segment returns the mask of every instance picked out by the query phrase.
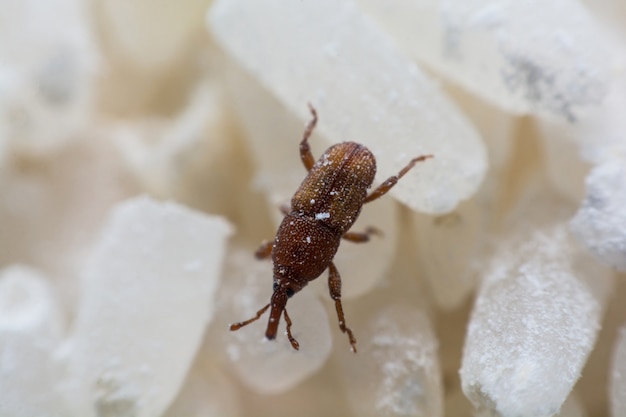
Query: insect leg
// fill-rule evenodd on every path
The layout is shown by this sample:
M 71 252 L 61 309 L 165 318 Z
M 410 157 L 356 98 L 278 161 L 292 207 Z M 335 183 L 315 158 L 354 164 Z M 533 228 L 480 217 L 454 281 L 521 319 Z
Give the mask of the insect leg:
M 368 195 L 364 200 L 364 204 L 370 202 L 379 198 L 384 195 L 394 186 L 395 186 L 399 179 L 403 177 L 408 171 L 414 167 L 417 162 L 420 162 L 433 157 L 433 155 L 423 155 L 413 159 L 396 175 L 390 177 Z
M 341 302 L 341 280 L 339 272 L 333 262 L 330 262 L 329 267 L 329 289 L 331 298 L 335 301 L 335 305 L 337 313 L 340 330 L 348 335 L 351 346 L 351 350 L 355 353 L 357 352 L 356 345 L 356 340 L 350 328 L 347 327 L 345 323 L 345 319 Z
M 285 204 L 281 204 L 279 208 L 282 214 L 287 215 L 291 213 L 291 205 L 288 203 L 283 203 Z
M 317 113 L 314 107 L 309 103 L 308 106 L 311 113 L 313 117 L 311 121 L 307 125 L 303 134 L 302 139 L 300 143 L 300 157 L 305 168 L 309 171 L 311 170 L 315 162 L 315 160 L 311 152 L 308 140 L 312 133 L 316 125 L 317 121 Z
M 344 239 L 350 241 L 354 243 L 364 243 L 369 241 L 371 235 L 375 235 L 382 236 L 383 233 L 378 229 L 369 225 L 364 232 L 347 232 L 341 237 Z
M 271 256 L 272 251 L 274 242 L 272 241 L 263 241 L 261 245 L 255 252 L 255 257 L 258 259 L 265 259 Z

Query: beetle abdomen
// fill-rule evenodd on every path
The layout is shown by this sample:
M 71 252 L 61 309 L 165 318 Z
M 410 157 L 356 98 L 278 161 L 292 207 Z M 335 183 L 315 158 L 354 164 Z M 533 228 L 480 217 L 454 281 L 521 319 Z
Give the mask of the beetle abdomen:
M 341 235 L 349 229 L 357 218 L 359 214 L 368 189 L 372 184 L 376 171 L 376 164 L 374 156 L 365 146 L 352 142 L 345 142 L 329 147 L 315 164 L 293 197 L 291 203 L 293 212 L 300 213 L 323 223 Z

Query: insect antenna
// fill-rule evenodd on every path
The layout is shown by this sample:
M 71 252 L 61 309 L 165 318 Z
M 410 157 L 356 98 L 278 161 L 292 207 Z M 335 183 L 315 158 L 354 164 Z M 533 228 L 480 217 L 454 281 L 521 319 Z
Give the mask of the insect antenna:
M 265 312 L 269 308 L 270 304 L 269 302 L 268 304 L 259 310 L 254 317 L 242 322 L 236 323 L 230 325 L 230 331 L 235 331 L 259 319 Z
M 299 344 L 296 339 L 292 336 L 291 330 L 292 322 L 287 312 L 286 307 L 284 310 L 284 315 L 286 323 L 286 330 L 287 336 L 292 346 L 295 350 L 299 350 Z

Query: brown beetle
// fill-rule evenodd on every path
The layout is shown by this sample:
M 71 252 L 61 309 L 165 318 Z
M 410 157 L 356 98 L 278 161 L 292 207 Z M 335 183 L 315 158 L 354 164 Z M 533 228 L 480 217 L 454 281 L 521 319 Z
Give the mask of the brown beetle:
M 395 176 L 390 177 L 368 195 L 367 190 L 371 187 L 376 171 L 376 162 L 373 154 L 363 145 L 351 141 L 330 146 L 316 163 L 307 142 L 317 122 L 317 113 L 309 103 L 309 108 L 313 118 L 307 125 L 300 144 L 300 158 L 309 173 L 291 199 L 291 208 L 282 208 L 285 215 L 273 241 L 263 243 L 254 255 L 259 259 L 265 259 L 271 255 L 273 263 L 273 294 L 269 303 L 257 312 L 253 318 L 230 326 L 232 332 L 258 320 L 271 305 L 270 316 L 265 335 L 269 339 L 275 339 L 281 315 L 285 316 L 287 336 L 293 348 L 299 350 L 299 344 L 291 333 L 292 323 L 286 309 L 286 301 L 329 268 L 329 294 L 334 301 L 341 331 L 348 335 L 352 350 L 356 353 L 356 340 L 350 328 L 346 326 L 341 301 L 341 280 L 338 270 L 332 261 L 342 238 L 354 242 L 367 242 L 372 234 L 377 233 L 373 227 L 361 233 L 348 231 L 359 216 L 363 204 L 373 201 L 387 193 L 416 163 L 433 156 L 425 155 L 413 159 Z

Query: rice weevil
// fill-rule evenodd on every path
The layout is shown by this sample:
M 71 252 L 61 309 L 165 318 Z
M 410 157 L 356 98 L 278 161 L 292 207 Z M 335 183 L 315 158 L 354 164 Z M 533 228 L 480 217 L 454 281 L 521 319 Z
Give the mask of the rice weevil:
M 354 142 L 345 142 L 330 146 L 315 163 L 308 141 L 317 123 L 317 111 L 309 104 L 312 119 L 306 126 L 300 145 L 300 157 L 308 173 L 291 200 L 291 208 L 281 208 L 285 216 L 277 231 L 274 240 L 264 242 L 254 255 L 259 259 L 273 258 L 273 294 L 269 303 L 258 311 L 251 319 L 230 325 L 230 330 L 235 331 L 257 320 L 271 307 L 269 319 L 265 335 L 269 339 L 275 339 L 281 315 L 285 318 L 287 336 L 293 348 L 299 350 L 299 344 L 291 332 L 292 322 L 286 310 L 287 300 L 328 269 L 330 297 L 334 300 L 340 329 L 348 335 L 352 351 L 356 353 L 356 340 L 350 328 L 346 326 L 341 300 L 341 278 L 333 260 L 342 238 L 352 242 L 367 242 L 376 229 L 370 227 L 363 232 L 350 232 L 349 230 L 358 217 L 363 205 L 377 199 L 387 193 L 416 163 L 433 156 L 425 155 L 414 158 L 396 175 L 390 177 L 370 193 L 367 192 L 373 182 L 376 171 L 375 157 L 367 147 Z

